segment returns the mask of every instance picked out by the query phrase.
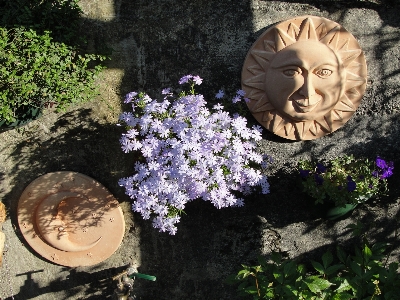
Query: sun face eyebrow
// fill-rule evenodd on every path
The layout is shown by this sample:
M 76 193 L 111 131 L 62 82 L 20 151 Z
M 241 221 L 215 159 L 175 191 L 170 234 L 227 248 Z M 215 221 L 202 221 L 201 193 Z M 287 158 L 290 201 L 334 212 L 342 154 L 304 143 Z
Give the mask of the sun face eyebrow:
M 291 59 L 293 60 L 286 61 L 281 64 L 276 65 L 278 66 L 272 65 L 271 67 L 275 69 L 283 68 L 288 67 L 297 67 L 295 68 L 303 67 L 303 62 L 301 60 L 297 59 Z
M 270 66 L 274 69 L 280 69 L 289 67 L 300 68 L 304 68 L 308 69 L 304 64 L 304 62 L 296 59 L 295 60 L 291 60 L 283 62 L 282 64 L 274 65 Z M 325 62 L 321 63 L 315 64 L 310 67 L 310 69 L 324 68 L 325 67 L 337 68 L 337 63 L 333 62 Z

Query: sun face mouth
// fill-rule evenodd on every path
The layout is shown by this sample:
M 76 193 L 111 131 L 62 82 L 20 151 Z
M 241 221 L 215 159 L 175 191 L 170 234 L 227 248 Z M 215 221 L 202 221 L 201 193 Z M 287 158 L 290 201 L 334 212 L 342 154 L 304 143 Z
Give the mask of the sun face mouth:
M 321 95 L 317 94 L 313 96 L 312 99 L 305 98 L 297 99 L 288 99 L 292 102 L 295 109 L 297 111 L 301 113 L 307 113 L 313 111 L 318 104 L 320 103 L 323 98 Z

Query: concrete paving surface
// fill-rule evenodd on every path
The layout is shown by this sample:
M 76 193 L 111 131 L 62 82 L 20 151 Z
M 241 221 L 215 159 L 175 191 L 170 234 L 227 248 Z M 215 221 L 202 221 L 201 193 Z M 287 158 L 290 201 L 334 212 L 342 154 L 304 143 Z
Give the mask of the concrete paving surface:
M 85 14 L 82 18 L 82 31 L 89 35 L 88 51 L 107 45 L 114 50 L 99 81 L 101 96 L 89 103 L 72 107 L 65 114 L 47 110 L 42 117 L 22 128 L 0 133 L 0 199 L 6 206 L 8 215 L 2 229 L 6 236 L 3 265 L 0 269 L 0 299 L 110 299 L 116 286 L 110 279 L 131 264 L 142 273 L 157 276 L 157 281 L 135 280 L 133 292 L 137 299 L 237 299 L 236 287 L 225 284 L 226 277 L 238 271 L 242 264 L 254 264 L 258 255 L 268 256 L 272 251 L 279 251 L 287 257 L 306 262 L 318 258 L 327 250 L 341 244 L 351 250 L 355 242 L 346 226 L 359 220 L 369 227 L 368 238 L 372 241 L 386 241 L 392 244 L 389 260 L 399 261 L 400 240 L 398 234 L 400 211 L 400 160 L 398 155 L 400 147 L 400 2 L 383 0 L 337 1 L 193 0 L 81 0 L 80 4 Z M 117 183 L 119 178 L 133 175 L 133 156 L 122 153 L 118 141 L 123 129 L 116 125 L 124 94 L 134 90 L 146 91 L 153 96 L 159 96 L 162 88 L 176 86 L 180 77 L 186 74 L 197 74 L 205 80 L 198 90 L 212 101 L 216 92 L 222 88 L 232 95 L 240 86 L 241 68 L 248 50 L 260 34 L 276 22 L 303 15 L 322 16 L 341 24 L 357 38 L 366 57 L 368 70 L 367 90 L 356 113 L 340 130 L 316 140 L 295 142 L 283 139 L 265 130 L 259 146 L 260 152 L 270 155 L 275 159 L 267 170 L 271 187 L 271 194 L 249 196 L 243 208 L 216 209 L 211 203 L 198 200 L 188 204 L 175 237 L 152 229 L 151 222 L 130 211 L 130 200 Z M 119 201 L 124 213 L 126 229 L 122 244 L 110 258 L 94 266 L 70 268 L 58 265 L 44 259 L 25 242 L 17 223 L 18 200 L 26 186 L 36 178 L 46 173 L 64 170 L 80 172 L 102 183 Z M 322 219 L 319 208 L 303 193 L 295 167 L 299 160 L 313 158 L 330 159 L 342 154 L 351 154 L 373 158 L 378 155 L 395 162 L 394 176 L 389 180 L 389 195 L 357 208 L 350 217 L 334 222 Z

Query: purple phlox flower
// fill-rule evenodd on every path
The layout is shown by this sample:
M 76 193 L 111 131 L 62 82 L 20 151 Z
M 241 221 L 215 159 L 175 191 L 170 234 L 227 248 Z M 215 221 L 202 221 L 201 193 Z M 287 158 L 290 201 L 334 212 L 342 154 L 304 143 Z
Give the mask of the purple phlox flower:
M 391 168 L 387 168 L 382 174 L 380 178 L 383 179 L 385 179 L 393 175 L 392 169 Z
M 245 92 L 244 90 L 240 89 L 238 90 L 237 90 L 236 94 L 242 97 L 244 97 L 246 93 Z
M 128 178 L 121 178 L 120 180 L 119 178 L 118 185 L 121 186 L 126 186 L 128 182 Z
M 238 198 L 237 197 L 235 206 L 238 207 L 243 207 L 244 205 L 244 200 L 242 198 Z
M 148 103 L 152 101 L 152 100 L 149 95 L 145 94 L 142 99 L 145 103 Z
M 257 129 L 253 129 L 251 132 L 251 138 L 255 140 L 256 141 L 258 141 L 262 139 L 262 133 Z
M 133 200 L 132 209 L 140 214 L 145 219 L 153 218 L 153 226 L 160 231 L 175 234 L 177 230 L 176 225 L 180 220 L 179 216 L 169 217 L 169 208 L 184 209 L 187 203 L 198 198 L 210 201 L 218 208 L 233 206 L 243 206 L 243 200 L 235 194 L 249 195 L 256 186 L 260 186 L 263 194 L 269 193 L 269 184 L 266 176 L 248 164 L 252 163 L 261 164 L 266 167 L 270 157 L 256 153 L 256 141 L 261 139 L 262 128 L 258 126 L 248 128 L 246 119 L 237 114 L 233 117 L 224 111 L 222 104 L 216 104 L 213 110 L 208 109 L 203 95 L 197 94 L 184 96 L 168 101 L 173 94 L 170 88 L 162 89 L 162 94 L 166 95 L 163 102 L 154 101 L 147 95 L 139 98 L 133 93 L 126 97 L 132 103 L 144 102 L 143 110 L 133 112 L 140 117 L 133 116 L 132 112 L 121 115 L 121 125 L 124 121 L 130 127 L 119 139 L 124 152 L 139 149 L 146 162 L 135 163 L 135 175 L 122 179 L 117 183 L 125 189 L 125 193 Z M 199 76 L 187 75 L 180 79 L 180 83 L 199 84 L 203 81 Z M 238 101 L 244 97 L 244 91 L 239 90 L 236 95 Z M 221 89 L 215 98 L 223 98 L 225 93 Z
M 378 155 L 375 161 L 376 165 L 381 169 L 384 169 L 388 167 L 388 166 L 385 160 L 381 159 Z
M 220 99 L 224 97 L 224 91 L 223 90 L 219 90 L 217 94 L 216 93 L 215 98 Z
M 164 95 L 168 95 L 171 94 L 171 88 L 165 88 L 162 90 L 162 94 Z
M 300 176 L 303 178 L 307 178 L 309 176 L 310 172 L 309 170 L 299 170 Z
M 130 112 L 124 112 L 120 115 L 119 120 L 124 121 L 127 125 L 133 127 L 137 125 L 138 119 L 134 117 L 132 113 Z
M 347 182 L 347 190 L 350 192 L 354 191 L 355 189 L 356 191 L 356 183 L 354 181 L 350 180 Z
M 262 190 L 262 193 L 265 194 L 269 194 L 270 192 L 270 183 L 269 185 L 268 179 L 266 175 L 262 175 L 262 176 L 259 182 L 261 186 Z
M 263 157 L 264 160 L 268 160 L 270 162 L 268 163 L 273 163 L 274 161 L 273 157 L 267 154 L 264 154 Z
M 378 156 L 375 162 L 377 166 L 380 170 L 376 171 L 373 171 L 372 174 L 374 177 L 378 177 L 381 179 L 386 179 L 391 176 L 393 175 L 393 173 L 394 165 L 392 161 L 388 163 L 384 160 L 382 159 Z
M 383 171 L 383 173 L 381 177 L 383 179 L 385 179 L 393 175 L 394 163 L 392 161 L 387 164 L 387 168 Z
M 137 96 L 138 93 L 136 92 L 131 92 L 127 94 L 126 94 L 125 98 L 124 103 L 130 103 L 135 96 Z
M 371 190 L 373 188 L 373 184 L 369 184 L 368 188 L 369 187 Z
M 349 181 L 353 181 L 352 177 L 349 175 L 347 177 L 348 182 Z
M 232 99 L 232 103 L 236 103 L 240 101 L 241 101 L 241 97 L 238 95 L 237 95 Z
M 250 101 L 250 99 L 246 97 L 245 96 L 244 101 L 247 103 L 251 102 Z
M 317 184 L 318 185 L 322 185 L 324 180 L 323 177 L 318 174 L 315 174 L 314 177 L 315 181 Z
M 197 75 L 195 76 L 193 76 L 192 79 L 196 85 L 201 85 L 203 79 L 201 78 Z
M 326 171 L 326 167 L 322 164 L 321 163 L 317 163 L 316 166 L 318 174 L 319 173 L 324 173 Z
M 130 131 L 129 129 L 125 135 L 130 138 L 134 138 L 140 133 L 135 129 L 130 129 Z
M 240 116 L 237 116 L 235 119 L 234 117 L 231 123 L 234 129 L 234 131 L 240 134 L 242 132 L 247 129 L 247 120 L 244 118 Z
M 224 107 L 219 103 L 213 106 L 214 111 L 215 110 L 222 110 Z
M 187 75 L 186 75 L 181 78 L 180 77 L 179 84 L 183 84 L 189 82 L 189 80 L 193 78 L 193 75 L 189 75 L 191 74 Z

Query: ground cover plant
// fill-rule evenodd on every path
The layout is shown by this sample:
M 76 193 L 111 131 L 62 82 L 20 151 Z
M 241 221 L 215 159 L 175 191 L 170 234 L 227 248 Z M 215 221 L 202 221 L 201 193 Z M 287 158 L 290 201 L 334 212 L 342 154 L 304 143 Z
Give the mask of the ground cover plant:
M 120 142 L 124 152 L 139 151 L 141 159 L 134 164 L 135 175 L 120 179 L 119 185 L 125 188 L 127 194 L 133 201 L 132 208 L 146 219 L 153 217 L 153 226 L 163 232 L 175 234 L 177 230 L 176 224 L 187 203 L 199 198 L 213 203 L 218 209 L 231 206 L 244 206 L 242 195 L 248 195 L 258 186 L 263 194 L 269 193 L 269 185 L 266 176 L 260 171 L 261 167 L 267 167 L 262 155 L 256 152 L 256 141 L 261 139 L 261 127 L 255 126 L 248 128 L 246 119 L 238 115 L 230 116 L 219 103 L 209 110 L 203 95 L 195 93 L 194 86 L 201 84 L 202 80 L 199 76 L 188 75 L 181 78 L 179 83 L 190 85 L 189 92 L 182 92 L 175 96 L 169 88 L 163 90 L 164 99 L 160 102 L 152 99 L 144 93 L 130 92 L 124 100 L 131 105 L 131 111 L 125 112 L 120 117 L 121 123 L 127 126 L 127 131 L 123 133 Z M 239 90 L 237 97 L 243 97 L 243 91 Z
M 319 261 L 311 261 L 312 270 L 307 271 L 305 265 L 290 259 L 283 259 L 279 253 L 273 253 L 269 261 L 260 256 L 258 265 L 254 266 L 242 265 L 243 269 L 229 278 L 229 283 L 239 284 L 238 289 L 239 295 L 250 297 L 254 299 L 291 299 L 295 300 L 302 299 L 330 299 L 334 300 L 345 299 L 379 299 L 392 300 L 399 299 L 400 293 L 400 276 L 397 262 L 387 263 L 389 254 L 387 250 L 389 245 L 385 243 L 377 243 L 371 244 L 364 236 L 360 245 L 356 246 L 353 254 L 346 253 L 341 247 L 337 246 L 335 258 L 331 252 L 326 252 Z M 360 231 L 361 223 L 348 225 L 348 228 L 353 228 L 353 235 L 357 235 Z
M 55 106 L 58 111 L 63 110 L 72 104 L 88 101 L 99 93 L 94 84 L 96 77 L 104 67 L 95 63 L 105 60 L 105 55 L 84 53 L 84 40 L 79 30 L 81 12 L 77 1 L 58 0 L 54 1 L 29 1 L 20 0 L 16 1 L 0 1 L 1 20 L 0 27 L 0 64 L 1 68 L 0 77 L 1 84 L 0 89 L 0 126 L 21 122 L 25 119 L 37 114 L 44 107 Z

